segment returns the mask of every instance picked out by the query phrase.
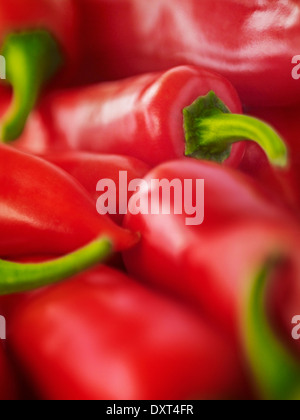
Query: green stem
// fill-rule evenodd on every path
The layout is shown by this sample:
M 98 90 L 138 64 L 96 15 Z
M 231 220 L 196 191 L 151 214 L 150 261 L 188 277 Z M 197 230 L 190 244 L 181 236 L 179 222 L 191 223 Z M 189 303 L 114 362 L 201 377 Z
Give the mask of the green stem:
M 112 246 L 110 241 L 104 238 L 100 238 L 79 250 L 64 257 L 48 262 L 36 264 L 22 264 L 9 262 L 0 260 L 0 295 L 22 292 L 31 290 L 55 283 L 78 274 L 83 271 L 96 265 L 108 257 L 112 251 Z
M 29 32 L 15 33 L 8 36 L 5 40 L 1 54 L 5 57 L 7 80 L 13 87 L 13 100 L 10 108 L 1 123 L 1 129 L 0 134 L 2 142 L 8 142 L 17 139 L 22 133 L 29 115 L 36 104 L 43 86 L 47 82 L 55 75 L 62 65 L 62 55 L 55 39 L 47 31 L 39 30 Z
M 268 285 L 272 273 L 277 264 L 273 261 L 264 266 L 255 277 L 246 307 L 243 332 L 246 351 L 253 373 L 259 388 L 264 399 L 271 400 L 290 400 L 299 399 L 300 395 L 300 365 L 293 357 L 281 342 L 277 338 L 271 327 L 266 314 L 266 297 Z
M 184 124 L 186 143 L 186 156 L 217 161 L 222 162 L 230 156 L 232 144 L 238 142 L 245 140 L 250 140 L 256 142 L 265 152 L 272 165 L 282 167 L 287 166 L 288 162 L 287 149 L 285 143 L 271 127 L 258 119 L 243 115 L 231 114 L 229 110 L 221 100 L 216 96 L 214 92 L 211 92 L 206 96 L 198 98 L 192 105 L 184 109 Z

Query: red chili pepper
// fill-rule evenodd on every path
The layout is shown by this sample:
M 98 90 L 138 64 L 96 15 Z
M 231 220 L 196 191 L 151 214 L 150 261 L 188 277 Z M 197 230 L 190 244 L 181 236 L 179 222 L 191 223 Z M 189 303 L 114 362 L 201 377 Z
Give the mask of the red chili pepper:
M 118 272 L 107 268 L 99 268 L 73 280 L 51 288 L 40 294 L 19 307 L 10 323 L 10 342 L 14 353 L 42 397 L 48 399 L 91 399 L 116 400 L 167 399 L 210 398 L 240 393 L 243 385 L 242 373 L 238 368 L 232 347 L 210 326 L 178 304 L 152 292 Z
M 132 180 L 143 178 L 150 169 L 147 165 L 137 159 L 125 156 L 113 155 L 107 155 L 93 154 L 81 152 L 68 152 L 46 155 L 44 158 L 67 172 L 80 182 L 97 204 L 100 193 L 98 187 L 99 180 L 109 179 L 116 187 L 115 195 L 116 199 L 116 208 L 117 214 L 110 214 L 111 218 L 118 224 L 122 223 L 127 208 L 127 204 L 133 193 L 128 192 L 127 199 L 126 208 L 123 215 L 118 212 L 120 205 L 120 192 L 123 190 L 128 191 L 128 185 Z M 119 180 L 120 172 L 126 172 L 126 176 L 127 180 L 126 185 L 120 185 Z
M 48 143 L 53 148 L 85 150 L 94 152 L 131 155 L 153 166 L 162 162 L 185 156 L 213 160 L 232 166 L 238 166 L 242 158 L 245 146 L 240 140 L 244 138 L 255 141 L 263 147 L 272 163 L 280 166 L 286 164 L 286 149 L 278 135 L 260 121 L 241 115 L 234 115 L 230 113 L 241 114 L 241 105 L 237 95 L 230 83 L 220 76 L 203 69 L 189 66 L 181 66 L 163 73 L 155 73 L 115 82 L 55 94 L 41 108 L 39 119 L 36 124 L 42 126 L 43 143 L 48 131 Z M 26 136 L 33 138 L 32 134 L 28 131 Z M 53 138 L 57 140 L 58 145 L 53 144 Z
M 186 179 L 193 179 L 193 189 L 190 199 L 196 200 L 196 179 L 205 179 L 205 216 L 204 223 L 198 226 L 186 226 L 186 213 L 174 215 L 174 198 L 171 193 L 171 214 L 165 215 L 152 214 L 148 210 L 151 194 L 155 204 L 157 185 L 148 183 L 148 189 L 143 188 L 139 196 L 149 197 L 146 202 L 142 198 L 140 212 L 147 213 L 134 215 L 132 210 L 125 219 L 125 225 L 142 233 L 142 242 L 125 254 L 126 264 L 131 273 L 143 278 L 159 287 L 165 287 L 186 296 L 191 300 L 208 306 L 217 317 L 222 314 L 222 324 L 226 324 L 232 330 L 236 321 L 235 306 L 232 301 L 237 291 L 233 288 L 228 296 L 221 293 L 228 287 L 228 281 L 232 285 L 239 284 L 249 272 L 249 268 L 257 266 L 266 259 L 265 252 L 270 253 L 271 240 L 274 236 L 274 249 L 278 241 L 277 236 L 283 239 L 286 235 L 291 245 L 293 236 L 290 231 L 295 227 L 281 208 L 274 206 L 254 182 L 238 173 L 208 162 L 176 161 L 159 166 L 146 176 L 145 181 L 165 179 L 171 181 L 178 178 L 183 184 Z M 206 299 L 211 292 L 220 294 L 217 298 Z M 135 202 L 132 197 L 130 204 L 135 211 Z M 203 275 L 203 282 L 194 281 Z M 215 306 L 221 309 L 215 312 Z M 290 223 L 290 230 L 285 225 Z
M 82 32 L 87 59 L 92 56 L 94 70 L 98 77 L 100 71 L 106 79 L 126 77 L 147 71 L 165 70 L 176 65 L 188 64 L 199 65 L 218 72 L 228 78 L 237 89 L 244 103 L 255 105 L 280 105 L 299 102 L 300 82 L 292 78 L 292 58 L 299 54 L 300 22 L 300 4 L 293 0 L 279 1 L 267 0 L 263 1 L 257 0 L 242 2 L 235 0 L 184 0 L 151 0 L 117 0 L 113 1 L 101 0 L 81 0 Z
M 15 400 L 18 396 L 16 384 L 13 372 L 5 354 L 0 339 L 0 401 L 9 400 Z
M 299 215 L 300 205 L 300 199 L 299 178 L 297 172 L 293 168 L 293 166 L 289 165 L 285 168 L 275 168 L 269 163 L 267 158 L 261 149 L 254 144 L 247 145 L 245 154 L 239 167 L 240 170 L 254 178 L 262 184 L 267 191 L 271 192 L 272 196 L 276 200 L 278 205 L 285 205 L 296 214 Z M 291 148 L 289 148 L 289 157 L 293 155 Z
M 262 118 L 274 126 L 288 145 L 290 152 L 290 166 L 287 171 L 277 175 L 277 180 L 284 177 L 288 181 L 283 184 L 285 188 L 285 194 L 290 193 L 291 189 L 297 192 L 299 199 L 300 193 L 299 183 L 300 179 L 300 159 L 299 161 L 300 144 L 298 138 L 300 130 L 299 117 L 300 110 L 298 105 L 294 107 L 278 108 L 251 108 L 246 112 L 258 118 Z M 300 354 L 300 340 L 291 340 L 291 321 L 295 315 L 300 314 L 300 290 L 297 282 L 294 281 L 295 275 L 295 269 L 292 264 L 287 264 L 284 275 L 285 281 L 283 282 L 278 280 L 273 288 L 271 301 L 269 310 L 275 325 L 283 340 L 288 343 L 291 349 L 296 354 Z M 257 178 L 266 185 L 271 185 L 274 181 L 274 170 L 266 162 L 254 145 L 248 144 L 241 166 L 241 169 Z M 257 163 L 256 170 L 247 163 L 254 158 Z
M 47 162 L 35 157 L 27 155 L 6 146 L 1 146 L 0 153 L 0 179 L 2 187 L 0 213 L 0 256 L 5 257 L 15 257 L 25 255 L 61 255 L 77 249 L 100 236 L 107 236 L 111 241 L 115 250 L 120 250 L 131 246 L 137 242 L 137 235 L 122 229 L 116 225 L 107 217 L 98 215 L 92 202 L 82 187 L 64 172 Z
M 79 55 L 79 31 L 77 17 L 77 8 L 73 0 L 63 0 L 59 2 L 52 0 L 28 0 L 25 4 L 24 0 L 13 0 L 8 2 L 2 2 L 0 8 L 0 36 L 1 54 L 6 58 L 6 77 L 8 82 L 12 84 L 14 92 L 14 98 L 11 107 L 2 121 L 0 134 L 1 140 L 7 141 L 15 139 L 22 133 L 27 117 L 36 103 L 43 85 L 55 75 L 62 66 L 65 73 L 59 72 L 57 81 L 63 79 L 65 84 L 75 72 L 78 65 Z
M 247 291 L 257 271 L 272 256 L 288 256 L 294 264 L 293 281 L 297 283 L 300 277 L 299 256 L 299 245 L 300 235 L 298 226 L 288 213 L 273 204 L 250 178 L 245 178 L 237 172 L 209 163 L 175 161 L 157 167 L 146 178 L 148 189 L 144 185 L 139 193 L 131 198 L 129 205 L 131 210 L 125 220 L 125 226 L 141 232 L 142 242 L 124 255 L 126 265 L 130 274 L 152 285 L 175 295 L 203 311 L 233 338 L 240 349 L 244 335 L 240 330 L 244 327 L 241 310 L 248 296 Z M 205 218 L 203 224 L 198 226 L 186 226 L 186 218 L 191 217 L 191 213 L 174 214 L 176 206 L 180 203 L 180 198 L 175 202 L 171 194 L 171 214 L 150 214 L 148 207 L 156 204 L 159 196 L 157 183 L 151 184 L 150 180 L 181 180 L 193 180 L 193 189 L 190 195 L 194 205 L 199 189 L 195 182 L 202 179 L 205 183 Z M 291 319 L 285 318 L 285 328 L 290 331 Z M 288 272 L 284 272 L 281 278 L 283 282 Z

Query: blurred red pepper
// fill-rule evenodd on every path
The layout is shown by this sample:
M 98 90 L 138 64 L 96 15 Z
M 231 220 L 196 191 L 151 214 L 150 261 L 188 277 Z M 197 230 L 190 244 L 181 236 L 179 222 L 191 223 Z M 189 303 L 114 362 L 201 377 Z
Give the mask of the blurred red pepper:
M 289 146 L 289 154 L 291 162 L 286 168 L 275 168 L 269 163 L 267 158 L 263 151 L 254 143 L 248 143 L 245 154 L 239 166 L 240 170 L 254 178 L 268 190 L 276 201 L 278 205 L 286 204 L 295 214 L 300 215 L 300 199 L 299 176 L 297 169 L 292 162 L 293 160 L 293 151 Z
M 53 165 L 36 157 L 24 154 L 7 146 L 0 146 L 0 179 L 2 187 L 0 213 L 0 256 L 4 258 L 21 256 L 42 255 L 62 255 L 79 248 L 100 236 L 105 236 L 110 239 L 115 250 L 123 249 L 134 245 L 138 238 L 136 234 L 122 229 L 113 223 L 108 217 L 98 215 L 92 201 L 82 187 L 71 177 Z
M 174 215 L 174 197 L 171 193 L 171 215 L 155 215 L 143 208 L 152 199 L 156 200 L 159 195 L 155 194 L 157 184 L 148 185 L 148 189 L 143 188 L 139 196 L 147 196 L 147 200 L 141 199 L 140 213 L 136 215 L 129 213 L 125 218 L 125 226 L 140 232 L 143 236 L 140 244 L 125 254 L 125 261 L 129 272 L 159 287 L 163 287 L 185 297 L 189 300 L 208 308 L 213 316 L 222 317 L 222 321 L 231 331 L 235 331 L 236 318 L 235 313 L 236 306 L 235 299 L 239 294 L 237 287 L 254 268 L 264 261 L 272 249 L 283 248 L 288 239 L 288 247 L 292 247 L 293 242 L 299 234 L 295 221 L 279 207 L 273 205 L 256 183 L 240 174 L 227 168 L 221 167 L 209 162 L 175 161 L 157 167 L 145 177 L 146 181 L 163 179 L 171 181 L 177 178 L 183 182 L 188 179 L 194 180 L 191 199 L 196 200 L 196 179 L 205 179 L 205 218 L 203 224 L 196 226 L 186 226 L 186 213 Z
M 59 43 L 62 50 L 67 57 L 74 58 L 78 53 L 78 41 L 77 37 L 78 27 L 78 14 L 73 0 L 62 0 L 58 3 L 54 0 L 27 0 L 26 4 L 20 0 L 11 0 L 10 2 L 1 2 L 0 13 L 0 25 L 1 29 L 0 36 L 0 42 L 3 43 L 8 36 L 14 33 L 19 33 L 43 29 L 49 31 L 52 35 Z
M 300 93 L 300 82 L 292 78 L 292 58 L 299 54 L 300 30 L 300 4 L 294 0 L 277 1 L 269 0 L 255 0 L 243 2 L 235 0 L 167 0 L 116 0 L 112 1 L 102 0 L 82 0 L 78 2 L 81 7 L 82 41 L 86 49 L 86 60 L 93 56 L 93 65 L 89 70 L 98 76 L 100 71 L 107 80 L 126 77 L 149 71 L 165 70 L 176 65 L 188 64 L 199 65 L 218 72 L 228 78 L 237 89 L 244 103 L 248 105 L 286 105 L 298 102 Z
M 31 291 L 15 293 L 12 294 L 0 295 L 0 314 L 7 319 L 11 316 L 14 310 L 19 307 L 19 306 L 24 300 L 29 298 L 32 294 L 36 294 L 41 292 L 44 288 L 39 288 Z M 37 257 L 37 258 L 22 259 L 22 263 L 36 263 L 45 262 L 46 260 L 45 258 L 41 258 Z
M 185 156 L 222 162 L 230 166 L 238 166 L 243 156 L 245 145 L 240 141 L 244 138 L 255 141 L 263 147 L 272 163 L 280 166 L 286 164 L 286 150 L 284 144 L 275 132 L 260 121 L 241 115 L 241 105 L 235 90 L 227 80 L 206 70 L 190 66 L 181 66 L 162 73 L 149 74 L 129 79 L 53 94 L 40 109 L 40 113 L 31 124 L 31 127 L 40 127 L 36 130 L 43 133 L 38 135 L 41 140 L 41 149 L 48 144 L 53 149 L 76 149 L 96 152 L 128 155 L 139 159 L 153 166 L 169 160 Z M 30 144 L 33 133 L 29 129 L 25 136 L 17 145 L 24 148 Z
M 88 399 L 117 400 L 212 398 L 233 395 L 240 395 L 245 384 L 232 348 L 225 338 L 205 322 L 176 303 L 152 292 L 118 272 L 107 268 L 99 268 L 73 280 L 51 288 L 31 299 L 19 307 L 10 321 L 9 336 L 13 352 L 43 399 Z
M 7 141 L 15 139 L 21 134 L 28 116 L 38 99 L 41 90 L 45 84 L 57 74 L 56 83 L 66 85 L 76 72 L 80 56 L 78 16 L 77 7 L 73 0 L 63 0 L 59 2 L 52 0 L 29 0 L 25 2 L 21 0 L 13 0 L 8 2 L 1 2 L 0 9 L 0 38 L 1 54 L 6 58 L 6 79 L 12 85 L 14 92 L 13 103 L 1 123 L 1 140 Z
M 124 215 L 118 213 L 119 205 L 120 189 L 128 190 L 128 184 L 133 180 L 143 178 L 150 169 L 147 165 L 137 159 L 125 156 L 115 155 L 107 155 L 93 154 L 75 151 L 71 152 L 59 153 L 42 156 L 47 160 L 66 171 L 80 182 L 94 200 L 96 205 L 100 193 L 98 192 L 97 185 L 100 180 L 107 179 L 114 182 L 116 189 L 116 204 L 117 214 L 110 214 L 111 218 L 118 224 L 122 223 Z M 120 172 L 126 172 L 127 181 L 127 185 L 119 185 L 119 176 Z M 128 202 L 133 193 L 128 192 Z
M 141 232 L 142 238 L 140 244 L 124 254 L 126 266 L 130 274 L 155 287 L 169 292 L 203 311 L 231 336 L 241 349 L 242 329 L 241 309 L 247 296 L 247 291 L 258 269 L 273 256 L 288 256 L 294 267 L 293 282 L 298 283 L 300 278 L 299 253 L 300 232 L 298 226 L 288 213 L 273 204 L 256 183 L 235 171 L 206 162 L 197 162 L 175 161 L 157 167 L 145 178 L 148 183 L 148 189 L 144 186 L 138 194 L 139 214 L 135 214 L 137 197 L 133 196 L 129 204 L 132 210 L 125 219 L 125 226 Z M 150 200 L 158 201 L 158 183 L 151 185 L 150 180 L 178 180 L 193 180 L 192 200 L 194 206 L 197 195 L 196 180 L 205 179 L 205 218 L 202 225 L 186 226 L 186 217 L 190 217 L 190 213 L 174 214 L 175 202 L 171 193 L 171 215 L 149 214 L 148 208 Z M 291 331 L 291 318 L 285 316 L 290 314 L 292 306 L 288 305 L 289 311 L 281 312 L 285 331 Z M 293 311 L 297 314 L 297 301 L 299 308 L 300 292 L 293 302 Z M 289 271 L 281 271 L 281 282 L 285 280 Z
M 9 400 L 15 400 L 18 396 L 16 383 L 14 375 L 10 365 L 4 352 L 4 349 L 2 345 L 0 339 L 0 401 Z

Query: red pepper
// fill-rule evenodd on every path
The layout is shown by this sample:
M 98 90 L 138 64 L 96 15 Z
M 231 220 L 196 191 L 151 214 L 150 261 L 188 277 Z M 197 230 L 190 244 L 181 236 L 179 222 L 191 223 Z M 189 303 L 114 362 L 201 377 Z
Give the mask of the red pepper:
M 75 74 L 75 70 L 78 66 L 79 54 L 79 33 L 77 7 L 73 0 L 63 0 L 59 2 L 52 0 L 29 0 L 25 2 L 21 0 L 14 0 L 7 2 L 2 2 L 0 8 L 0 36 L 1 54 L 6 58 L 6 79 L 13 85 L 14 97 L 12 105 L 2 122 L 0 135 L 2 140 L 7 141 L 15 139 L 21 134 L 30 111 L 36 103 L 43 85 L 47 82 L 63 67 L 63 72 L 59 72 L 56 81 L 64 84 Z
M 13 372 L 5 354 L 4 349 L 2 345 L 0 339 L 0 401 L 9 400 L 15 400 L 18 396 L 16 384 Z
M 137 197 L 133 196 L 129 204 L 131 210 L 125 220 L 125 226 L 141 232 L 142 240 L 139 245 L 124 254 L 126 266 L 130 274 L 158 288 L 169 292 L 203 311 L 218 324 L 220 329 L 224 329 L 240 348 L 244 345 L 244 324 L 241 310 L 245 302 L 249 301 L 248 290 L 258 270 L 273 256 L 287 256 L 294 266 L 293 280 L 296 284 L 300 279 L 299 246 L 300 234 L 298 226 L 288 213 L 273 204 L 253 181 L 232 170 L 209 163 L 175 161 L 157 167 L 146 178 L 148 189 L 144 185 Z M 174 214 L 174 198 L 171 199 L 171 214 L 163 215 L 149 214 L 150 199 L 157 203 L 157 184 L 151 184 L 150 180 L 193 180 L 193 198 L 195 206 L 196 194 L 196 180 L 205 179 L 205 218 L 203 224 L 198 226 L 186 226 L 187 213 Z M 291 331 L 291 318 L 284 318 L 285 331 Z M 293 310 L 297 313 L 296 301 L 300 302 L 300 293 L 295 299 Z M 286 272 L 282 271 L 281 281 L 285 280 Z M 139 214 L 134 214 L 139 209 Z
M 78 30 L 78 15 L 73 0 L 61 0 L 59 4 L 53 0 L 28 0 L 26 5 L 20 0 L 12 0 L 1 4 L 0 11 L 0 28 L 1 26 L 0 42 L 3 43 L 8 36 L 15 32 L 25 32 L 31 30 L 41 29 L 48 30 L 59 43 L 65 54 L 70 57 L 76 56 L 78 51 L 77 38 L 76 34 Z
M 260 121 L 241 115 L 234 115 L 230 113 L 241 114 L 241 105 L 237 95 L 230 83 L 220 76 L 203 69 L 189 66 L 181 66 L 163 73 L 148 74 L 125 80 L 54 94 L 41 108 L 39 118 L 31 122 L 31 127 L 37 126 L 42 127 L 42 144 L 49 133 L 47 142 L 51 148 L 72 149 L 96 152 L 128 155 L 139 159 L 153 166 L 165 161 L 186 156 L 223 162 L 227 165 L 238 166 L 243 156 L 245 146 L 240 139 L 246 138 L 255 141 L 263 147 L 272 163 L 280 166 L 286 164 L 286 149 L 278 135 Z M 19 146 L 28 144 L 34 133 L 28 131 Z
M 116 225 L 107 217 L 98 215 L 92 201 L 82 187 L 64 172 L 47 162 L 35 157 L 27 155 L 6 146 L 0 146 L 0 180 L 2 187 L 0 213 L 0 257 L 11 257 L 37 255 L 58 255 L 65 254 L 76 249 L 101 236 L 107 236 L 111 241 L 115 250 L 120 250 L 131 246 L 137 242 L 137 235 L 122 229 Z
M 40 396 L 47 399 L 89 399 L 119 400 L 211 398 L 228 396 L 234 393 L 240 394 L 243 384 L 242 374 L 239 370 L 232 348 L 219 333 L 199 318 L 178 304 L 152 292 L 118 272 L 107 268 L 99 268 L 73 280 L 51 288 L 40 294 L 19 307 L 10 323 L 10 342 L 13 352 L 38 391 Z
M 237 89 L 244 103 L 255 105 L 281 105 L 299 102 L 300 82 L 292 78 L 292 70 L 296 63 L 292 65 L 292 58 L 299 54 L 300 24 L 300 4 L 292 0 L 279 1 L 267 0 L 263 1 L 257 0 L 242 2 L 235 0 L 168 0 L 117 0 L 113 1 L 101 0 L 81 0 L 82 29 L 83 41 L 86 48 L 86 57 L 93 57 L 93 67 L 97 76 L 102 71 L 103 77 L 108 79 L 125 77 L 148 71 L 164 70 L 177 65 L 188 64 L 199 65 L 220 73 L 229 79 Z
M 240 170 L 254 178 L 265 187 L 266 191 L 270 192 L 273 197 L 277 202 L 278 205 L 285 205 L 296 214 L 299 215 L 300 205 L 300 200 L 299 177 L 295 168 L 291 163 L 285 168 L 274 168 L 274 166 L 270 165 L 266 156 L 260 148 L 255 144 L 248 143 L 245 154 L 239 166 Z M 291 156 L 291 160 L 293 160 L 293 153 L 290 147 L 289 150 L 289 156 Z
M 100 193 L 97 186 L 100 180 L 107 179 L 115 183 L 116 189 L 116 206 L 117 214 L 110 214 L 111 218 L 118 224 L 122 223 L 124 216 L 118 213 L 119 205 L 120 189 L 128 190 L 128 184 L 133 180 L 143 178 L 150 169 L 147 165 L 137 159 L 125 156 L 113 155 L 107 155 L 93 154 L 81 152 L 68 152 L 46 155 L 44 158 L 67 172 L 80 182 L 97 204 Z M 120 172 L 126 172 L 127 181 L 127 185 L 119 185 L 119 178 Z M 128 202 L 131 197 L 133 193 L 128 193 Z
M 300 195 L 299 180 L 300 182 L 300 150 L 299 135 L 300 129 L 299 116 L 300 110 L 299 106 L 282 108 L 250 108 L 246 112 L 258 118 L 262 118 L 274 126 L 288 145 L 290 152 L 290 166 L 287 172 L 279 175 L 284 176 L 289 180 L 285 184 L 285 191 L 288 192 L 291 187 Z M 291 334 L 288 327 L 293 317 L 299 313 L 300 290 L 298 284 L 293 281 L 295 276 L 292 264 L 286 266 L 285 278 L 285 282 L 277 281 L 275 289 L 272 294 L 272 299 L 270 312 L 278 331 L 286 342 L 289 342 L 291 349 L 298 354 L 300 349 L 300 340 L 290 340 Z M 261 155 L 254 147 L 254 145 L 249 145 L 246 150 L 245 156 L 240 167 L 246 172 L 250 173 L 250 168 L 247 164 L 255 155 L 257 162 L 257 169 L 254 174 L 260 181 L 266 184 L 270 183 L 274 178 L 274 172 L 262 159 Z M 250 174 L 253 175 L 253 170 Z

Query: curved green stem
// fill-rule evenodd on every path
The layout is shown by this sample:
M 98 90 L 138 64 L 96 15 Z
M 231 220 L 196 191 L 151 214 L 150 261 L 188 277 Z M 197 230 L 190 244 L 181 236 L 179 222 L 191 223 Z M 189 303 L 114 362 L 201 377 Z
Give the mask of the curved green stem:
M 198 98 L 192 105 L 184 109 L 184 124 L 186 143 L 186 156 L 217 161 L 222 162 L 230 156 L 231 148 L 232 144 L 238 142 L 245 140 L 250 140 L 256 142 L 265 152 L 271 164 L 281 167 L 285 167 L 288 162 L 288 155 L 286 146 L 284 142 L 276 132 L 267 124 L 255 118 L 243 115 L 231 114 L 229 110 L 221 100 L 216 96 L 214 92 L 211 92 L 206 96 Z
M 48 262 L 36 264 L 22 264 L 9 262 L 0 260 L 0 295 L 4 295 L 14 293 L 27 291 L 42 287 L 71 277 L 81 272 L 98 264 L 108 257 L 112 251 L 112 244 L 108 239 L 100 238 L 79 250 L 64 257 Z
M 4 43 L 1 53 L 5 58 L 6 62 L 6 69 L 7 81 L 13 86 L 13 100 L 10 108 L 1 123 L 0 137 L 3 142 L 8 142 L 17 139 L 22 133 L 29 115 L 38 100 L 40 92 L 45 83 L 49 81 L 56 73 L 62 65 L 62 55 L 56 41 L 48 31 L 36 30 L 31 32 L 14 33 L 8 36 Z
M 252 285 L 250 296 L 246 304 L 243 331 L 246 352 L 255 378 L 264 399 L 273 400 L 294 400 L 300 398 L 300 364 L 293 357 L 281 342 L 276 337 L 267 318 L 266 309 L 266 294 L 268 283 L 277 264 L 273 260 L 264 266 L 257 274 Z

